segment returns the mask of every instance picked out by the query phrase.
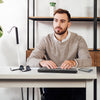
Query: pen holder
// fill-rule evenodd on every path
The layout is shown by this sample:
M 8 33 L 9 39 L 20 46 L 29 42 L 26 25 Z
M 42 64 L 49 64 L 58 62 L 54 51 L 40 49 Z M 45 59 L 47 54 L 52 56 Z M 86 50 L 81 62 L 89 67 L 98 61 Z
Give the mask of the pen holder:
M 50 13 L 50 15 L 52 18 L 55 10 L 55 7 L 56 3 L 54 2 L 50 2 L 50 8 L 49 6 Z

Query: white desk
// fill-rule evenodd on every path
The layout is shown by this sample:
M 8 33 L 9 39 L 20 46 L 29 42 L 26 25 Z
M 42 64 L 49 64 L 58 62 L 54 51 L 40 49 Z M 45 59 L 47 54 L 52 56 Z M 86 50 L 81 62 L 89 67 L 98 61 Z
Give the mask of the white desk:
M 5 67 L 1 68 L 0 66 L 0 87 L 64 87 L 71 88 L 75 87 L 79 88 L 83 87 L 86 88 L 86 100 L 94 100 L 94 80 L 97 79 L 96 67 L 92 67 L 93 69 L 93 71 L 89 73 L 80 71 L 76 74 L 71 74 L 59 73 L 61 74 L 57 73 L 39 73 L 38 74 L 37 69 L 32 69 L 32 70 L 28 72 L 14 71 L 10 71 L 10 68 L 9 67 Z

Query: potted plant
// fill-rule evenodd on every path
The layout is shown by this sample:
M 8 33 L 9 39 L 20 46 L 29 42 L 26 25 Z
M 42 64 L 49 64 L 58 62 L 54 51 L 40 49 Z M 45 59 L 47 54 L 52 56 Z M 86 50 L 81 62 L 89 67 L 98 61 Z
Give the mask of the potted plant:
M 56 2 L 50 2 L 50 8 L 49 6 L 50 10 L 50 15 L 52 18 L 55 10 L 55 8 Z
M 0 0 L 0 3 L 4 3 L 2 2 L 4 1 Z
M 0 27 L 0 39 L 3 34 L 3 30 L 1 26 Z M 0 0 L 0 3 L 4 3 L 2 2 L 4 1 Z
M 0 38 L 1 38 L 3 34 L 3 30 L 1 26 L 0 27 Z

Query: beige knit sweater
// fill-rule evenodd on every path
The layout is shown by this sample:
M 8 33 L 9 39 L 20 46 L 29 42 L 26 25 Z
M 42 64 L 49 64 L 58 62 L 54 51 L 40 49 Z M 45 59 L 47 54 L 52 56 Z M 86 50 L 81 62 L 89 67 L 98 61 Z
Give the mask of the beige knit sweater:
M 33 50 L 31 54 L 27 60 L 27 65 L 31 66 L 32 67 L 37 67 L 39 66 L 39 62 L 43 60 L 43 58 L 44 56 L 46 60 L 53 60 L 51 61 L 55 62 L 56 65 L 59 66 L 66 60 L 73 60 L 75 59 L 78 63 L 78 67 L 91 66 L 92 64 L 90 54 L 89 54 L 87 45 L 84 39 L 80 36 L 76 34 L 71 32 L 71 35 L 69 39 L 63 42 L 55 41 L 54 36 L 54 34 L 49 34 L 40 41 L 40 42 L 35 49 L 36 50 Z

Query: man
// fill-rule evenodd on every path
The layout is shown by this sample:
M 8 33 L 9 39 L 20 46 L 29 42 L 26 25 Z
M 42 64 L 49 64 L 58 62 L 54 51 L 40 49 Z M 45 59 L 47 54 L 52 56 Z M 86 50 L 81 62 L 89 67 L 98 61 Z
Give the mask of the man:
M 88 51 L 88 48 L 84 39 L 80 36 L 72 32 L 68 31 L 68 29 L 71 25 L 71 21 L 70 23 L 71 18 L 70 14 L 67 10 L 59 9 L 54 12 L 54 18 L 53 22 L 54 34 L 49 34 L 45 37 L 43 38 L 39 44 L 31 54 L 26 63 L 32 67 L 37 66 L 46 67 L 50 69 L 50 68 L 54 69 L 58 67 L 61 67 L 63 69 L 68 69 L 74 67 L 80 67 L 87 66 L 91 66 L 91 59 L 90 55 Z M 81 95 L 80 93 L 81 93 L 83 93 L 84 89 L 83 90 L 73 89 L 62 89 L 46 88 L 45 91 L 45 100 L 57 100 L 55 99 L 63 100 L 69 99 L 70 100 L 72 99 L 71 95 L 73 95 L 73 93 L 77 95 Z M 74 97 L 74 100 L 78 99 L 80 97 Z M 43 59 L 45 56 L 45 60 Z M 78 93 L 79 91 L 79 94 L 76 93 Z M 60 97 L 59 95 L 60 93 Z M 63 96 L 63 99 L 62 98 Z

